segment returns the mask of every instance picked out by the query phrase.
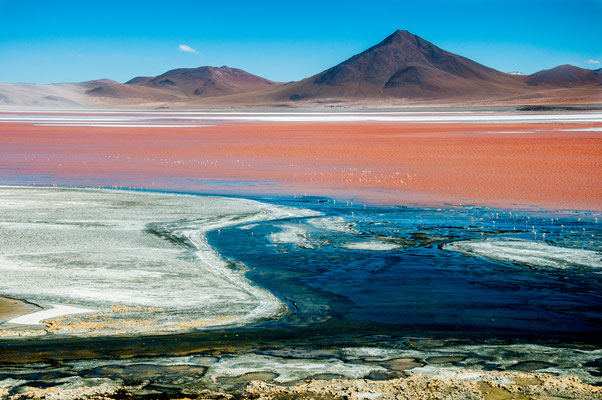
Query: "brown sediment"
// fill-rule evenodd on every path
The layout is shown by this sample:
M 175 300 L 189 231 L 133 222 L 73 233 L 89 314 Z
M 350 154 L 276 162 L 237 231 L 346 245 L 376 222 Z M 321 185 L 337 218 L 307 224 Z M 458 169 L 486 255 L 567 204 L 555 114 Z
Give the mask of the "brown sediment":
M 128 306 L 122 305 L 111 305 L 109 309 L 102 312 L 71 315 L 65 315 L 44 320 L 44 326 L 37 329 L 25 326 L 21 329 L 14 327 L 0 327 L 0 338 L 10 338 L 43 336 L 48 334 L 55 335 L 81 336 L 94 337 L 110 335 L 153 334 L 158 335 L 171 334 L 175 332 L 190 331 L 203 328 L 223 326 L 241 317 L 237 315 L 226 315 L 208 319 L 191 318 L 183 321 L 168 323 L 160 323 L 156 316 L 167 311 L 163 308 L 157 307 Z M 13 299 L 0 297 L 0 322 L 42 309 L 32 304 Z
M 161 323 L 156 319 L 156 314 L 166 312 L 163 308 L 134 306 L 113 305 L 110 311 L 77 315 L 66 315 L 45 320 L 43 329 L 18 329 L 14 328 L 0 329 L 0 338 L 42 336 L 47 334 L 58 335 L 96 337 L 110 335 L 152 334 L 156 335 L 171 334 L 175 332 L 190 331 L 203 328 L 223 326 L 241 317 L 237 315 L 220 316 L 210 319 L 191 319 L 179 322 Z M 10 318 L 34 311 L 29 311 L 14 315 Z M 3 304 L 0 300 L 0 312 Z
M 145 310 L 138 313 L 139 317 L 129 316 L 122 318 L 115 318 L 112 312 L 89 314 L 84 316 L 70 315 L 45 321 L 47 333 L 60 335 L 79 336 L 91 337 L 113 335 L 151 334 L 156 335 L 178 333 L 204 328 L 227 325 L 241 316 L 223 316 L 210 319 L 190 319 L 185 321 L 169 323 L 160 323 L 151 313 L 154 312 Z
M 455 372 L 447 376 L 434 377 L 415 374 L 405 377 L 379 381 L 362 379 L 305 380 L 290 384 L 282 385 L 262 380 L 251 381 L 242 390 L 224 391 L 217 389 L 193 389 L 194 385 L 180 391 L 161 392 L 156 389 L 144 389 L 140 386 L 123 386 L 116 382 L 107 381 L 95 387 L 60 385 L 43 388 L 25 385 L 21 386 L 18 394 L 11 396 L 9 391 L 11 383 L 0 383 L 0 394 L 11 400 L 25 398 L 36 400 L 59 399 L 63 400 L 82 399 L 129 399 L 136 400 L 160 398 L 165 399 L 255 399 L 264 400 L 287 399 L 338 399 L 361 400 L 371 399 L 394 400 L 440 399 L 453 400 L 458 399 L 500 400 L 505 399 L 528 400 L 551 400 L 570 399 L 589 400 L 600 399 L 602 395 L 602 388 L 583 383 L 577 377 L 557 377 L 547 374 L 531 374 L 497 371 L 472 371 L 467 370 Z M 269 373 L 259 373 L 240 377 L 241 384 L 253 378 L 274 378 Z M 236 381 L 235 377 L 229 381 Z
M 29 314 L 41 310 L 41 308 L 31 303 L 25 302 L 20 300 L 4 297 L 0 297 L 0 323 L 4 322 L 22 315 Z
M 602 395 L 602 388 L 582 383 L 577 377 L 556 377 L 546 374 L 528 374 L 493 371 L 460 371 L 448 377 L 432 377 L 415 374 L 408 377 L 381 381 L 355 379 L 335 380 L 326 381 L 322 380 L 307 381 L 292 385 L 280 385 L 258 381 L 251 382 L 244 390 L 259 399 L 266 400 L 288 398 L 312 398 L 326 396 L 326 398 L 346 398 L 351 400 L 370 399 L 380 399 L 384 400 L 395 399 L 476 399 L 493 400 L 512 399 L 523 400 L 582 399 L 600 399 Z
M 602 132 L 583 130 L 602 127 L 601 123 L 363 123 L 245 123 L 203 127 L 157 128 L 130 128 L 66 126 L 39 126 L 9 123 L 0 123 L 0 167 L 19 183 L 133 186 L 158 189 L 247 194 L 313 194 L 391 204 L 426 203 L 476 204 L 502 206 L 539 206 L 555 209 L 577 209 L 602 211 Z

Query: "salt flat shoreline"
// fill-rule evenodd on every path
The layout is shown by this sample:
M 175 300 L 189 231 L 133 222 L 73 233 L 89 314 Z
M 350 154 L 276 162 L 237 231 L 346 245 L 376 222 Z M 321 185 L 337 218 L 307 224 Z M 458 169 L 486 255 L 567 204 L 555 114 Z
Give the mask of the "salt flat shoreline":
M 39 126 L 54 126 L 133 127 L 208 127 L 210 122 L 251 123 L 362 123 L 472 123 L 477 124 L 500 123 L 584 123 L 601 122 L 602 113 L 595 111 L 546 113 L 542 112 L 517 113 L 489 112 L 476 113 L 459 111 L 451 112 L 302 112 L 172 112 L 160 113 L 147 112 L 133 113 L 118 112 L 114 113 L 100 112 L 74 113 L 14 113 L 0 113 L 0 123 L 29 123 Z
M 286 311 L 286 306 L 270 292 L 250 283 L 240 271 L 232 270 L 206 242 L 204 235 L 208 232 L 233 225 L 292 217 L 319 216 L 318 212 L 271 205 L 245 199 L 144 192 L 130 192 L 104 189 L 44 188 L 0 186 L 4 245 L 0 252 L 0 266 L 6 274 L 1 283 L 2 293 L 44 304 L 47 308 L 39 313 L 45 321 L 45 329 L 30 329 L 39 323 L 36 312 L 21 302 L 7 299 L 2 302 L 2 319 L 11 318 L 4 323 L 0 335 L 10 337 L 44 336 L 46 330 L 60 335 L 77 336 L 130 335 L 135 334 L 174 333 L 207 326 L 238 326 L 279 316 Z M 188 282 L 198 274 L 196 285 L 188 289 L 176 279 L 173 283 L 177 288 L 170 294 L 169 282 L 170 270 L 161 270 L 161 259 L 167 265 L 175 262 L 189 274 Z M 177 260 L 186 254 L 186 242 L 196 256 L 186 264 Z M 147 231 L 150 225 L 162 239 L 158 242 Z M 113 283 L 103 291 L 98 289 L 107 281 L 107 275 Z M 204 301 L 194 294 L 198 291 L 210 297 Z M 111 252 L 100 254 L 96 248 L 112 248 Z M 216 303 L 217 308 L 207 308 L 204 303 Z M 157 292 L 156 278 L 163 280 Z M 147 286 L 145 291 L 138 293 L 140 285 Z M 241 302 L 236 310 L 231 306 L 237 301 Z M 137 268 L 131 269 L 131 262 L 138 262 Z M 62 253 L 66 255 L 64 261 L 57 259 Z M 51 285 L 42 285 L 49 279 L 53 281 Z M 115 242 L 110 236 L 122 237 Z M 180 246 L 171 243 L 182 240 Z M 120 206 L 124 201 L 129 207 Z M 96 275 L 98 280 L 89 282 Z

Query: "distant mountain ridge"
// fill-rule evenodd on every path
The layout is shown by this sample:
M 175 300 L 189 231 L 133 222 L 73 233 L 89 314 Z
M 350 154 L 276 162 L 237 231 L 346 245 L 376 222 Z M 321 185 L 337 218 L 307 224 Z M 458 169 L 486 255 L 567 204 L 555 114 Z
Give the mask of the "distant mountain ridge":
M 602 72 L 599 70 L 593 70 L 585 69 L 566 64 L 551 69 L 543 70 L 528 76 L 526 80 L 527 83 L 534 86 L 542 85 L 561 86 L 567 86 L 571 87 L 602 83 Z
M 47 85 L 23 84 L 0 84 L 0 104 L 58 106 L 81 105 L 95 107 L 115 106 L 160 107 L 199 107 L 298 106 L 311 107 L 325 104 L 346 103 L 359 105 L 384 104 L 399 102 L 406 104 L 421 103 L 434 104 L 471 103 L 545 104 L 571 102 L 602 103 L 602 71 L 585 69 L 570 65 L 563 65 L 529 75 L 501 72 L 445 50 L 407 31 L 397 30 L 378 44 L 322 72 L 297 82 L 279 83 L 229 66 L 174 69 L 154 77 L 138 76 L 124 83 L 103 79 L 85 82 Z
M 275 86 L 276 82 L 249 73 L 243 70 L 226 66 L 216 67 L 205 66 L 197 68 L 183 68 L 171 70 L 155 77 L 137 77 L 130 80 L 125 84 L 144 86 L 164 89 L 172 91 L 177 91 L 189 96 L 216 96 L 260 90 Z

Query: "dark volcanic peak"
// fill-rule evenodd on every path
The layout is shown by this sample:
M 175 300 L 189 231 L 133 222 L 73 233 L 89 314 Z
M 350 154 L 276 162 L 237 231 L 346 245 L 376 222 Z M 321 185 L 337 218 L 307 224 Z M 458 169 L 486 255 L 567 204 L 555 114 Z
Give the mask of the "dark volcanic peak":
M 218 67 L 205 66 L 196 68 L 181 68 L 168 71 L 156 77 L 137 77 L 125 83 L 130 84 L 160 88 L 181 92 L 187 95 L 196 96 L 212 96 L 239 93 L 268 88 L 273 86 L 275 83 L 264 78 L 249 73 L 243 70 L 226 66 Z
M 295 88 L 299 92 L 291 94 L 299 99 L 316 97 L 353 97 L 357 98 L 380 97 L 401 97 L 410 98 L 421 97 L 470 96 L 477 93 L 487 93 L 497 94 L 525 85 L 522 81 L 516 77 L 492 69 L 465 58 L 446 51 L 423 39 L 405 30 L 398 30 L 378 44 L 315 76 L 299 83 Z
M 527 77 L 526 82 L 530 85 L 537 86 L 541 85 L 556 86 L 568 86 L 566 87 L 581 86 L 591 84 L 597 84 L 602 83 L 602 73 L 598 70 L 592 70 L 580 68 L 569 64 L 565 64 L 554 68 L 538 72 Z
M 443 50 L 419 37 L 407 31 L 399 30 L 386 38 L 382 42 L 328 70 L 316 79 L 314 83 L 335 85 L 347 81 L 355 81 L 362 80 L 377 84 L 384 85 L 394 76 L 401 77 L 406 69 L 412 75 L 416 74 L 417 69 L 435 69 L 447 73 L 466 78 L 485 79 L 491 74 L 495 74 L 499 72 Z

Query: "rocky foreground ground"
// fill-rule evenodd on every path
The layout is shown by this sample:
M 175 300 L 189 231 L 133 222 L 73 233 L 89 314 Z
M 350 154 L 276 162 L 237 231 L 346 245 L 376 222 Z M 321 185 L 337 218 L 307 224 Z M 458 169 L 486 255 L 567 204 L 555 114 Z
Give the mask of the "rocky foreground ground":
M 240 389 L 232 392 L 223 392 L 207 389 L 190 391 L 184 390 L 176 392 L 158 389 L 154 391 L 140 388 L 99 385 L 74 387 L 67 382 L 63 385 L 46 388 L 20 388 L 19 393 L 12 392 L 8 383 L 0 384 L 0 397 L 10 400 L 34 399 L 39 400 L 71 400 L 80 399 L 97 400 L 206 399 L 258 399 L 262 400 L 283 399 L 315 399 L 382 400 L 397 399 L 401 400 L 428 399 L 470 400 L 474 399 L 495 400 L 510 399 L 525 400 L 529 399 L 544 400 L 569 399 L 602 399 L 602 387 L 585 384 L 575 377 L 556 377 L 548 374 L 492 371 L 488 372 L 464 370 L 442 375 L 438 377 L 428 377 L 417 373 L 408 377 L 384 380 L 346 379 L 320 380 L 305 380 L 286 385 L 281 385 L 259 380 L 250 382 Z

